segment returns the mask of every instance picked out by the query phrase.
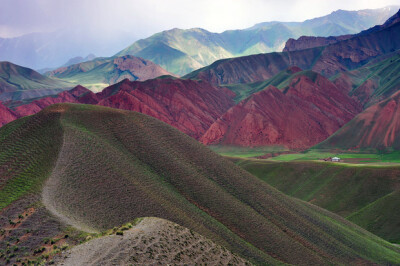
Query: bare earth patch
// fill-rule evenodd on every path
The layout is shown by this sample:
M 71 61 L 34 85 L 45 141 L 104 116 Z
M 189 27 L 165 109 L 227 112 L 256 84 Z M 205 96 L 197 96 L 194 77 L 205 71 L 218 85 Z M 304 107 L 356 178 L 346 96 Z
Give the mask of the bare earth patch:
M 152 217 L 153 218 L 145 218 L 132 228 L 126 231 L 123 231 L 123 235 L 112 235 L 106 236 L 92 240 L 86 243 L 75 247 L 68 251 L 62 253 L 55 261 L 57 265 L 126 265 L 130 264 L 151 265 L 161 264 L 165 265 L 170 264 L 201 264 L 226 265 L 230 264 L 239 265 L 245 265 L 250 263 L 238 256 L 233 254 L 223 247 L 219 246 L 212 241 L 186 228 L 166 220 Z

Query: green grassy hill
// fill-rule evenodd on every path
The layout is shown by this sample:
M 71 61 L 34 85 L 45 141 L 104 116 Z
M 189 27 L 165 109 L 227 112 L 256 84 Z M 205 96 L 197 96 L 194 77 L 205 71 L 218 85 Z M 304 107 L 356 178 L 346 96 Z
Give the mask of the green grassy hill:
M 364 66 L 355 70 L 343 73 L 337 76 L 332 78 L 336 82 L 342 82 L 347 83 L 351 90 L 350 94 L 358 97 L 363 104 L 367 107 L 372 105 L 390 96 L 400 89 L 400 52 L 396 52 L 376 59 Z
M 26 98 L 32 98 L 45 95 L 53 94 L 62 91 L 63 89 L 72 88 L 74 84 L 54 78 L 55 79 L 44 76 L 29 68 L 24 67 L 8 62 L 0 62 L 0 99 L 1 101 L 13 99 L 18 100 Z
M 307 201 L 338 214 L 385 239 L 392 242 L 400 244 L 400 228 L 398 223 L 400 218 L 400 196 L 400 166 L 380 166 L 350 165 L 321 162 L 305 161 L 278 162 L 242 159 L 232 159 L 237 164 L 252 174 L 288 195 Z
M 315 206 L 285 195 L 216 154 L 201 144 L 170 126 L 143 114 L 89 105 L 59 104 L 48 108 L 35 115 L 12 122 L 0 129 L 0 180 L 5 180 L 1 185 L 3 218 L 10 214 L 9 222 L 1 220 L 3 234 L 0 249 L 12 250 L 16 254 L 27 252 L 21 249 L 36 238 L 41 243 L 47 243 L 42 237 L 30 238 L 41 234 L 37 227 L 43 226 L 61 228 L 59 220 L 66 222 L 70 227 L 53 231 L 58 232 L 50 243 L 65 241 L 64 231 L 75 232 L 79 229 L 96 232 L 118 227 L 139 217 L 157 217 L 167 219 L 199 233 L 236 254 L 257 264 L 278 264 L 282 263 L 301 264 L 348 264 L 361 263 L 400 264 L 399 248 L 336 215 Z M 42 223 L 33 226 L 23 208 L 41 210 Z M 15 260 L 16 256 L 10 257 L 7 252 L 0 260 Z M 54 223 L 46 221 L 55 214 Z M 43 251 L 31 250 L 35 254 Z M 18 231 L 27 229 L 34 231 Z
M 276 75 L 271 78 L 264 81 L 249 83 L 242 84 L 242 83 L 235 84 L 231 84 L 223 85 L 232 91 L 236 94 L 235 98 L 235 102 L 239 102 L 245 99 L 251 95 L 260 91 L 266 88 L 270 85 L 282 90 L 289 87 L 291 81 L 295 78 L 299 76 L 305 76 L 309 77 L 313 81 L 315 81 L 317 73 L 310 70 L 306 70 L 304 71 L 297 67 L 293 66 L 287 69 L 280 72 Z
M 128 55 L 128 56 L 115 57 L 97 58 L 93 60 L 80 63 L 65 67 L 62 67 L 46 73 L 47 76 L 61 79 L 76 85 L 82 85 L 94 91 L 99 91 L 108 86 L 119 82 L 127 78 L 128 79 L 133 81 L 137 80 L 141 81 L 171 74 L 159 66 L 150 61 L 137 57 Z

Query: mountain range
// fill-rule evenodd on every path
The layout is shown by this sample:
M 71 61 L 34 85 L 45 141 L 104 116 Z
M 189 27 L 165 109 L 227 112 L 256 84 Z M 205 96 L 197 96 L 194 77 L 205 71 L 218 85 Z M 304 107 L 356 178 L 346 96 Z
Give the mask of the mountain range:
M 385 20 L 396 12 L 399 6 L 392 6 L 384 8 L 367 10 L 353 11 L 339 10 L 325 16 L 300 22 L 281 22 L 277 21 L 260 23 L 250 28 L 241 30 L 231 30 L 220 33 L 213 33 L 206 30 L 197 28 L 184 30 L 180 29 L 174 29 L 165 31 L 136 42 L 117 53 L 118 56 L 125 55 L 134 55 L 154 62 L 168 71 L 177 75 L 184 75 L 196 69 L 206 66 L 219 59 L 237 56 L 278 51 L 282 50 L 288 38 L 297 38 L 303 35 L 324 36 L 351 34 L 357 33 L 375 25 L 382 24 Z M 52 69 L 62 66 L 70 59 L 93 53 L 97 55 L 109 56 L 131 43 L 136 37 L 121 30 L 115 30 L 106 34 L 99 32 L 87 32 L 83 29 L 78 28 L 73 30 L 62 30 L 46 33 L 32 33 L 12 38 L 0 38 L 0 61 L 8 61 L 43 72 L 43 69 Z
M 276 21 L 260 23 L 250 28 L 241 30 L 231 30 L 220 33 L 214 33 L 198 28 L 185 30 L 181 29 L 174 29 L 161 32 L 145 39 L 139 40 L 115 55 L 127 55 L 135 55 L 152 61 L 174 74 L 183 75 L 197 69 L 208 65 L 219 59 L 255 54 L 281 51 L 289 38 L 297 38 L 303 35 L 320 36 L 334 36 L 348 34 L 354 34 L 378 24 L 381 24 L 398 10 L 398 5 L 384 8 L 371 10 L 349 11 L 339 10 L 325 16 L 301 22 L 280 22 Z
M 221 60 L 215 62 L 211 65 L 188 74 L 184 78 L 195 78 L 202 79 L 217 85 L 240 83 L 247 83 L 265 80 L 270 78 L 277 74 L 291 65 L 295 65 L 303 69 L 310 69 L 329 77 L 339 73 L 360 67 L 374 58 L 394 52 L 400 48 L 400 35 L 396 34 L 400 27 L 399 23 L 388 24 L 383 24 L 382 28 L 376 29 L 366 34 L 360 34 L 354 35 L 350 38 L 325 46 L 316 47 L 308 49 L 277 53 L 273 53 L 261 54 Z M 399 16 L 398 13 L 393 16 Z
M 382 25 L 342 39 L 325 46 L 279 53 L 262 54 L 221 60 L 185 76 L 187 80 L 166 76 L 142 82 L 132 82 L 125 80 L 110 86 L 96 94 L 85 92 L 86 97 L 80 98 L 67 92 L 39 100 L 5 103 L 17 117 L 33 114 L 53 103 L 66 102 L 88 103 L 141 112 L 157 118 L 175 127 L 206 144 L 250 146 L 279 146 L 296 150 L 303 150 L 311 147 L 326 139 L 352 119 L 365 108 L 394 93 L 398 85 L 395 68 L 398 64 L 396 49 L 400 48 L 398 13 Z M 59 69 L 48 73 L 49 77 L 63 78 L 76 83 L 104 82 L 113 83 L 126 77 L 133 79 L 139 76 L 132 73 L 143 73 L 146 79 L 169 73 L 150 62 L 133 56 L 125 56 L 112 59 L 101 58 Z M 148 67 L 155 71 L 146 77 Z M 304 66 L 306 70 L 296 67 L 290 65 Z M 126 75 L 121 71 L 127 68 Z M 226 84 L 227 88 L 217 87 Z M 323 76 L 330 76 L 330 80 Z
M 137 264 L 152 264 L 317 265 L 400 265 L 400 211 L 398 207 L 400 203 L 400 120 L 400 10 L 387 20 L 366 30 L 364 26 L 383 9 L 353 12 L 337 11 L 325 17 L 300 23 L 262 23 L 249 29 L 212 34 L 200 29 L 167 31 L 135 43 L 132 47 L 138 54 L 91 58 L 87 62 L 81 57 L 73 58 L 64 66 L 41 74 L 31 69 L 8 62 L 0 62 L 0 215 L 0 264 L 112 265 Z M 220 48 L 232 41 L 231 49 L 240 52 L 251 34 L 270 31 L 284 36 L 292 28 L 327 31 L 346 33 L 335 37 L 307 36 L 286 40 L 285 51 L 223 59 L 181 77 L 142 57 L 150 56 L 180 71 L 218 59 L 215 55 L 232 56 Z M 252 40 L 247 43 L 256 50 L 263 46 Z M 215 151 L 231 157 L 221 157 Z

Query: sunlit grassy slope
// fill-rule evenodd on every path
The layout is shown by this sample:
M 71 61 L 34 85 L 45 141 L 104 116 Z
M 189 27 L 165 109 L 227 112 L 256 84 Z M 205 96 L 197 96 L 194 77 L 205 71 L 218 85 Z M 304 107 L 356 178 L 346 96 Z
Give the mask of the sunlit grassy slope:
M 284 89 L 289 86 L 292 79 L 299 76 L 308 76 L 311 80 L 315 81 L 317 73 L 309 70 L 305 71 L 300 71 L 294 74 L 290 69 L 286 69 L 269 79 L 265 81 L 243 84 L 239 83 L 240 84 L 229 84 L 224 86 L 236 93 L 235 102 L 239 102 L 243 100 L 251 95 L 264 89 L 271 85 L 280 89 Z
M 288 195 L 310 202 L 340 215 L 374 233 L 392 242 L 400 243 L 400 229 L 399 225 L 400 213 L 400 199 L 399 195 L 400 183 L 400 166 L 390 166 L 385 167 L 379 166 L 353 165 L 323 162 L 304 161 L 278 162 L 260 160 L 232 159 L 244 169 Z
M 154 216 L 170 220 L 202 234 L 239 255 L 257 264 L 340 264 L 369 263 L 400 264 L 399 248 L 330 212 L 287 196 L 218 155 L 186 135 L 166 124 L 143 114 L 89 105 L 60 104 L 52 106 L 33 116 L 13 122 L 0 130 L 2 158 L 0 166 L 2 180 L 7 177 L 8 181 L 2 184 L 1 191 L 10 191 L 15 199 L 29 192 L 35 193 L 43 184 L 47 202 L 58 217 L 64 217 L 74 225 L 83 225 L 99 231 L 121 225 L 138 217 Z M 32 183 L 20 193 L 13 194 L 13 183 Z M 32 162 L 35 167 L 27 168 L 19 162 L 19 157 Z M 6 200 L 2 206 L 10 206 L 9 194 L 5 194 Z

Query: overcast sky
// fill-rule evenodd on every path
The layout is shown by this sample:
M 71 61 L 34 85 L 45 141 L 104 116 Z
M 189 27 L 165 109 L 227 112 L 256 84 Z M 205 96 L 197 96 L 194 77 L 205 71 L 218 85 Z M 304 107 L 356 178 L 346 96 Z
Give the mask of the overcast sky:
M 0 0 L 0 37 L 13 37 L 32 32 L 41 32 L 52 31 L 62 28 L 73 28 L 80 27 L 84 29 L 105 34 L 114 30 L 125 31 L 141 38 L 147 37 L 157 32 L 173 28 L 187 28 L 200 27 L 215 32 L 219 32 L 229 29 L 239 29 L 249 27 L 257 23 L 274 20 L 283 21 L 300 21 L 328 14 L 337 9 L 354 10 L 373 8 L 378 8 L 390 5 L 400 5 L 400 0 Z

